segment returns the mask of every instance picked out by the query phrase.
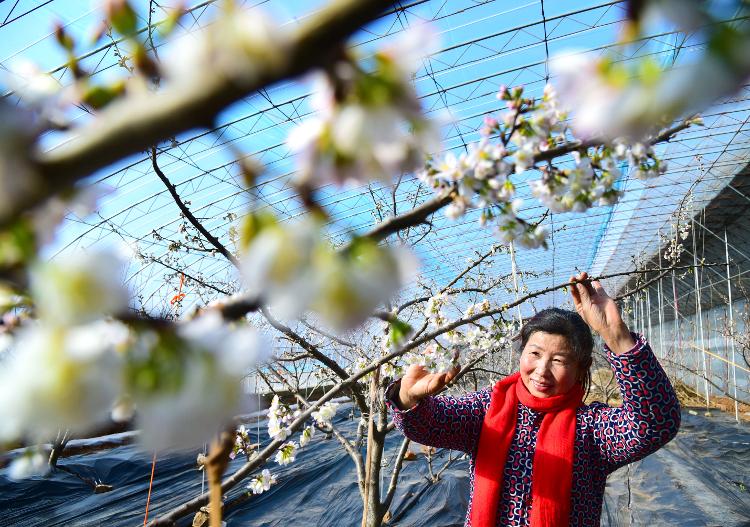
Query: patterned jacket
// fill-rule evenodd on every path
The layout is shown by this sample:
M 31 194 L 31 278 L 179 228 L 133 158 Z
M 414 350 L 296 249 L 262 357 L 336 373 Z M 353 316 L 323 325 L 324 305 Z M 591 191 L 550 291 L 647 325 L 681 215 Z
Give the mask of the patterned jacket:
M 599 526 L 606 479 L 607 475 L 618 468 L 647 456 L 671 440 L 680 427 L 680 407 L 674 390 L 645 339 L 637 335 L 637 342 L 634 348 L 618 356 L 606 349 L 607 357 L 611 364 L 623 398 L 623 407 L 615 408 L 599 402 L 581 406 L 577 411 L 570 527 Z M 388 403 L 394 413 L 395 424 L 410 439 L 425 445 L 462 451 L 470 455 L 470 485 L 472 497 L 474 488 L 474 462 L 484 415 L 490 403 L 491 387 L 459 397 L 437 396 L 424 399 L 412 409 L 400 412 L 391 399 L 398 385 L 394 385 Z M 543 414 L 534 411 L 519 403 L 517 425 L 504 470 L 503 492 L 498 511 L 497 526 L 527 526 L 530 516 L 532 463 L 537 435 Z M 467 511 L 465 526 L 471 527 Z

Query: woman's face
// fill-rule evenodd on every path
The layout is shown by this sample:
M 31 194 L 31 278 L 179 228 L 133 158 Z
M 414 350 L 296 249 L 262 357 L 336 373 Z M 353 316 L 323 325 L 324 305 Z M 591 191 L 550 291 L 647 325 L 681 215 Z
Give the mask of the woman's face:
M 530 336 L 522 352 L 520 362 L 520 372 L 522 381 L 531 394 L 537 397 L 545 398 L 566 393 L 575 385 L 579 378 L 579 367 L 574 360 L 572 351 L 566 337 L 560 335 L 537 331 Z

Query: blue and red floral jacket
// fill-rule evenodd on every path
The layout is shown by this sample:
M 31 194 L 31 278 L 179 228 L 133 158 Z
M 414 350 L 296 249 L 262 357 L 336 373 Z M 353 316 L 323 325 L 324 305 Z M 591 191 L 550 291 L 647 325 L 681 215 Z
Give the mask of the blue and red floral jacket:
M 617 408 L 598 402 L 581 406 L 577 411 L 577 416 L 570 527 L 599 526 L 606 479 L 607 475 L 618 468 L 647 456 L 664 445 L 676 435 L 680 425 L 680 406 L 672 386 L 645 339 L 637 335 L 637 343 L 631 350 L 618 356 L 606 350 L 623 398 L 623 406 Z M 390 398 L 387 403 L 393 411 L 395 424 L 410 439 L 425 445 L 462 451 L 470 455 L 470 485 L 472 496 L 474 488 L 474 462 L 484 415 L 490 403 L 491 387 L 461 397 L 441 396 L 428 397 L 411 409 L 401 412 Z M 519 403 L 517 425 L 504 470 L 503 493 L 497 517 L 497 526 L 527 526 L 530 517 L 532 461 L 542 415 Z M 470 527 L 468 513 L 464 526 Z

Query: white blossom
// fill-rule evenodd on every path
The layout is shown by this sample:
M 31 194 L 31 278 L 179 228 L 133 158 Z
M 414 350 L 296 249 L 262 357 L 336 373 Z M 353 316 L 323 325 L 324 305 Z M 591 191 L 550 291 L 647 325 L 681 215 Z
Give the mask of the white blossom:
M 423 116 L 411 79 L 418 64 L 417 56 L 424 52 L 416 43 L 424 44 L 426 40 L 408 33 L 402 50 L 397 46 L 376 52 L 375 67 L 366 73 L 344 61 L 335 65 L 328 74 L 337 78 L 338 98 L 330 77 L 317 77 L 315 86 L 316 93 L 312 101 L 319 114 L 304 122 L 289 135 L 288 144 L 297 155 L 299 164 L 298 183 L 317 185 L 331 181 L 340 185 L 347 183 L 362 184 L 376 179 L 390 184 L 396 176 L 419 169 L 427 154 L 437 149 L 439 145 L 438 127 Z M 358 82 L 357 78 L 365 75 L 380 82 Z M 380 90 L 374 97 L 371 91 L 376 84 Z M 345 97 L 340 97 L 341 88 L 349 90 Z M 418 29 L 421 36 L 425 31 Z
M 138 407 L 137 422 L 142 431 L 141 443 L 150 450 L 191 447 L 204 443 L 237 413 L 252 410 L 253 401 L 244 397 L 241 384 L 244 376 L 257 364 L 267 356 L 268 346 L 253 328 L 243 324 L 233 327 L 222 320 L 218 313 L 210 312 L 179 326 L 177 332 L 179 349 L 171 352 L 184 355 L 182 371 L 170 373 L 180 376 L 177 389 L 140 391 L 132 395 Z M 140 335 L 138 346 L 144 348 L 139 352 L 145 356 L 152 353 L 159 353 L 158 337 L 146 334 Z M 160 372 L 162 376 L 171 372 Z
M 332 420 L 336 413 L 338 407 L 338 403 L 325 402 L 317 411 L 311 413 L 312 418 L 321 426 L 330 426 Z
M 253 478 L 251 480 L 247 487 L 247 488 L 251 490 L 253 494 L 260 494 L 266 491 L 270 490 L 271 485 L 275 484 L 277 481 L 275 476 L 271 474 L 268 469 L 263 469 L 260 475 Z
M 51 75 L 32 62 L 24 59 L 12 62 L 10 68 L 4 71 L 0 78 L 8 88 L 28 106 L 36 111 L 42 119 L 59 127 L 66 126 L 70 122 L 65 113 L 66 109 L 77 100 L 75 84 L 65 88 Z
M 48 262 L 37 264 L 31 269 L 31 291 L 38 309 L 39 317 L 49 323 L 68 325 L 89 322 L 103 315 L 124 313 L 128 306 L 129 294 L 123 283 L 123 275 L 124 263 L 115 254 L 108 252 L 88 252 L 78 251 Z
M 404 362 L 408 365 L 418 365 L 423 367 L 429 371 L 435 373 L 446 372 L 452 370 L 456 364 L 456 354 L 454 350 L 447 349 L 442 346 L 437 346 L 434 344 L 430 344 L 420 351 L 408 353 L 404 356 Z M 454 336 L 459 332 L 453 332 Z
M 273 222 L 261 229 L 250 242 L 242 258 L 242 270 L 244 281 L 251 296 L 262 298 L 269 302 L 277 315 L 283 318 L 295 318 L 308 309 L 314 311 L 335 329 L 347 329 L 358 325 L 371 314 L 374 308 L 390 299 L 393 294 L 416 273 L 418 265 L 412 253 L 401 247 L 385 247 L 364 239 L 354 241 L 348 251 L 341 253 L 334 250 L 323 235 L 320 225 L 309 219 L 291 227 Z
M 260 231 L 244 252 L 241 262 L 242 277 L 248 293 L 251 297 L 265 298 L 271 305 L 277 315 L 282 318 L 293 318 L 302 313 L 310 303 L 320 287 L 320 277 L 315 273 L 314 260 L 320 241 L 319 226 L 313 221 L 308 219 L 286 228 L 276 224 Z
M 300 448 L 304 448 L 311 440 L 314 434 L 315 429 L 312 425 L 304 428 L 301 434 L 299 444 Z
M 275 456 L 275 461 L 280 465 L 284 466 L 294 462 L 298 446 L 296 442 L 287 442 L 280 447 Z
M 259 64 L 276 63 L 285 54 L 289 42 L 287 33 L 259 10 L 243 10 L 238 8 L 224 9 L 216 20 L 199 31 L 188 32 L 176 36 L 165 53 L 166 59 L 162 61 L 167 87 L 181 90 L 198 88 L 206 83 L 205 73 L 210 70 L 213 76 L 229 77 L 241 82 L 251 82 L 258 73 Z
M 603 131 L 611 121 L 613 111 L 619 95 L 617 87 L 608 83 L 598 71 L 597 61 L 578 53 L 569 53 L 557 57 L 551 62 L 552 70 L 556 76 L 556 85 L 559 96 L 567 108 L 575 109 L 574 120 L 574 131 L 578 137 L 589 138 Z
M 276 439 L 276 438 L 285 439 L 291 435 L 291 431 L 286 425 L 290 423 L 293 415 L 288 406 L 281 403 L 278 395 L 274 395 L 271 405 L 268 411 L 268 431 L 269 437 Z
M 122 349 L 127 345 L 128 331 L 121 323 L 98 321 L 87 325 L 64 328 L 51 327 L 42 323 L 34 323 L 22 328 L 17 335 L 0 372 L 0 441 L 11 441 L 27 435 L 40 440 L 46 440 L 60 429 L 68 429 L 78 432 L 84 432 L 108 418 L 111 408 L 122 391 Z

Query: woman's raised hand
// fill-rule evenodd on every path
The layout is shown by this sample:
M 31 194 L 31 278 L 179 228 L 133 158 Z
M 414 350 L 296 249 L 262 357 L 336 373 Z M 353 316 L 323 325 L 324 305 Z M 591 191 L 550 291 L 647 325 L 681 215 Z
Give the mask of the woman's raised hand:
M 592 330 L 600 334 L 610 349 L 616 354 L 624 353 L 632 348 L 635 343 L 627 327 L 621 317 L 619 309 L 614 301 L 605 291 L 600 282 L 589 280 L 587 273 L 583 272 L 576 276 L 571 277 L 571 292 L 576 310 Z
M 415 365 L 411 365 L 407 370 L 401 381 L 398 397 L 398 406 L 403 410 L 411 408 L 424 398 L 439 392 L 456 376 L 461 367 L 457 367 L 448 372 L 442 373 L 429 373 L 423 366 Z

